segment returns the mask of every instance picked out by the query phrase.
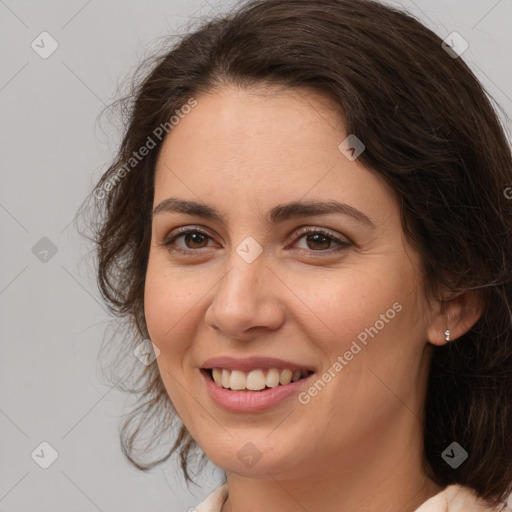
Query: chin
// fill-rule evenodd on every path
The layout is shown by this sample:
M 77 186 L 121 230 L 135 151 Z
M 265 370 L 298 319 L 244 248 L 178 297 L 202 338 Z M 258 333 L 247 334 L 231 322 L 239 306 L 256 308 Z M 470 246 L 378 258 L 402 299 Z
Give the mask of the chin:
M 300 457 L 301 451 L 300 445 L 295 449 L 291 449 L 289 453 L 283 450 L 281 444 L 281 450 L 276 450 L 275 446 L 269 446 L 270 443 L 264 446 L 262 441 L 253 442 L 249 440 L 240 442 L 241 447 L 234 450 L 232 440 L 226 450 L 217 444 L 214 451 L 205 452 L 209 460 L 218 467 L 228 473 L 234 473 L 249 478 L 268 479 L 275 475 L 297 473 L 297 468 L 303 463 Z

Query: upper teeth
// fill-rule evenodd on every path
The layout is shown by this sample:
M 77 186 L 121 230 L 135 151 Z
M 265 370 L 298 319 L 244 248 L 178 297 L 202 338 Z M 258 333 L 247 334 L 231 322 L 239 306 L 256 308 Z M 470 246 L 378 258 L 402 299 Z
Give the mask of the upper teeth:
M 266 387 L 275 387 L 280 384 L 285 385 L 298 380 L 302 377 L 309 374 L 308 370 L 296 370 L 271 368 L 267 370 L 265 369 L 256 369 L 246 373 L 244 371 L 213 368 L 212 372 L 215 383 L 220 387 L 229 388 L 233 390 L 241 390 L 245 389 L 252 390 L 260 390 Z

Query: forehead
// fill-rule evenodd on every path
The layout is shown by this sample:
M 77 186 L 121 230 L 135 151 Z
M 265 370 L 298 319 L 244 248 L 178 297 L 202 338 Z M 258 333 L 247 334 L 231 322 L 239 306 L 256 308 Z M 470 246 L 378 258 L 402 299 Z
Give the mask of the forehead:
M 349 161 L 337 147 L 346 138 L 340 110 L 333 102 L 312 90 L 292 90 L 279 87 L 249 90 L 226 87 L 196 97 L 197 104 L 168 134 L 161 149 L 156 168 L 155 191 L 155 204 L 170 195 L 216 203 L 220 209 L 228 210 L 234 203 L 226 203 L 226 197 L 245 205 L 252 204 L 267 210 L 275 203 L 316 197 L 326 199 L 350 201 L 362 209 L 371 204 L 377 209 L 389 208 L 389 194 L 378 179 L 358 161 Z
M 174 126 L 165 139 L 161 152 L 162 156 L 193 163 L 200 159 L 203 163 L 207 154 L 214 164 L 248 158 L 247 167 L 257 167 L 260 160 L 271 158 L 276 165 L 284 154 L 291 163 L 301 159 L 307 153 L 309 159 L 329 147 L 337 146 L 343 133 L 343 126 L 335 105 L 330 101 L 317 93 L 306 89 L 302 91 L 269 86 L 265 88 L 243 89 L 228 87 L 213 90 L 196 98 L 197 105 Z

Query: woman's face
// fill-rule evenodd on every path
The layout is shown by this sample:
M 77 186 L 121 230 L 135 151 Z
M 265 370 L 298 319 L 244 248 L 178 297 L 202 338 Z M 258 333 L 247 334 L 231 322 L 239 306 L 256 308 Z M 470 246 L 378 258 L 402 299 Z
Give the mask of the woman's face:
M 227 87 L 196 98 L 197 104 L 171 131 L 163 144 L 156 168 L 152 238 L 145 288 L 145 311 L 149 335 L 160 351 L 157 361 L 168 395 L 185 425 L 209 459 L 224 470 L 252 477 L 293 477 L 351 468 L 388 450 L 401 450 L 420 439 L 422 406 L 430 354 L 426 333 L 432 318 L 420 285 L 419 258 L 404 241 L 398 205 L 388 188 L 357 159 L 351 161 L 339 146 L 346 137 L 333 105 L 311 91 L 241 90 Z M 310 376 L 288 383 L 295 367 Z M 213 382 L 205 369 L 214 367 L 221 386 Z M 347 205 L 346 210 L 325 208 L 334 202 Z M 178 209 L 172 199 L 192 203 Z M 183 229 L 200 231 L 183 235 Z

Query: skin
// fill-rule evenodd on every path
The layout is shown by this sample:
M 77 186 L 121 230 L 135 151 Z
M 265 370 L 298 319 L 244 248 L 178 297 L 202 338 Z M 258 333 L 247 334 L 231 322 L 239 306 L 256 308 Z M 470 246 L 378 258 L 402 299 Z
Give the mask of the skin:
M 390 189 L 359 160 L 349 161 L 337 147 L 347 137 L 335 106 L 312 90 L 282 90 L 274 86 L 244 90 L 228 86 L 197 97 L 198 104 L 168 133 L 156 166 L 154 206 L 170 196 L 207 203 L 221 212 L 227 223 L 178 212 L 165 212 L 154 215 L 145 289 L 145 314 L 150 337 L 160 351 L 157 362 L 168 394 L 182 421 L 209 459 L 228 474 L 229 497 L 221 512 L 302 511 L 412 511 L 443 489 L 428 479 L 423 466 L 422 409 L 433 345 L 445 344 L 444 330 L 450 328 L 452 341 L 470 329 L 481 315 L 479 303 L 473 295 L 460 296 L 445 304 L 426 302 L 422 287 L 418 256 L 404 239 L 398 204 Z M 306 406 L 293 396 L 268 411 L 257 413 L 232 413 L 219 408 L 211 401 L 199 370 L 207 358 L 224 355 L 239 357 L 270 355 L 319 368 L 319 376 L 347 351 L 358 335 L 377 321 L 397 302 L 403 307 Z M 264 217 L 274 206 L 296 200 L 338 200 L 363 212 L 375 223 L 373 228 L 345 215 L 333 214 L 291 218 L 273 226 Z M 235 250 L 250 235 L 264 250 L 254 262 L 248 264 Z M 302 226 L 325 229 L 351 246 L 341 248 L 333 239 L 296 234 Z M 262 456 L 256 464 L 248 468 L 236 455 L 250 441 Z M 181 236 L 170 247 L 163 244 L 183 226 L 205 230 L 208 237 Z M 188 248 L 193 254 L 179 253 Z

